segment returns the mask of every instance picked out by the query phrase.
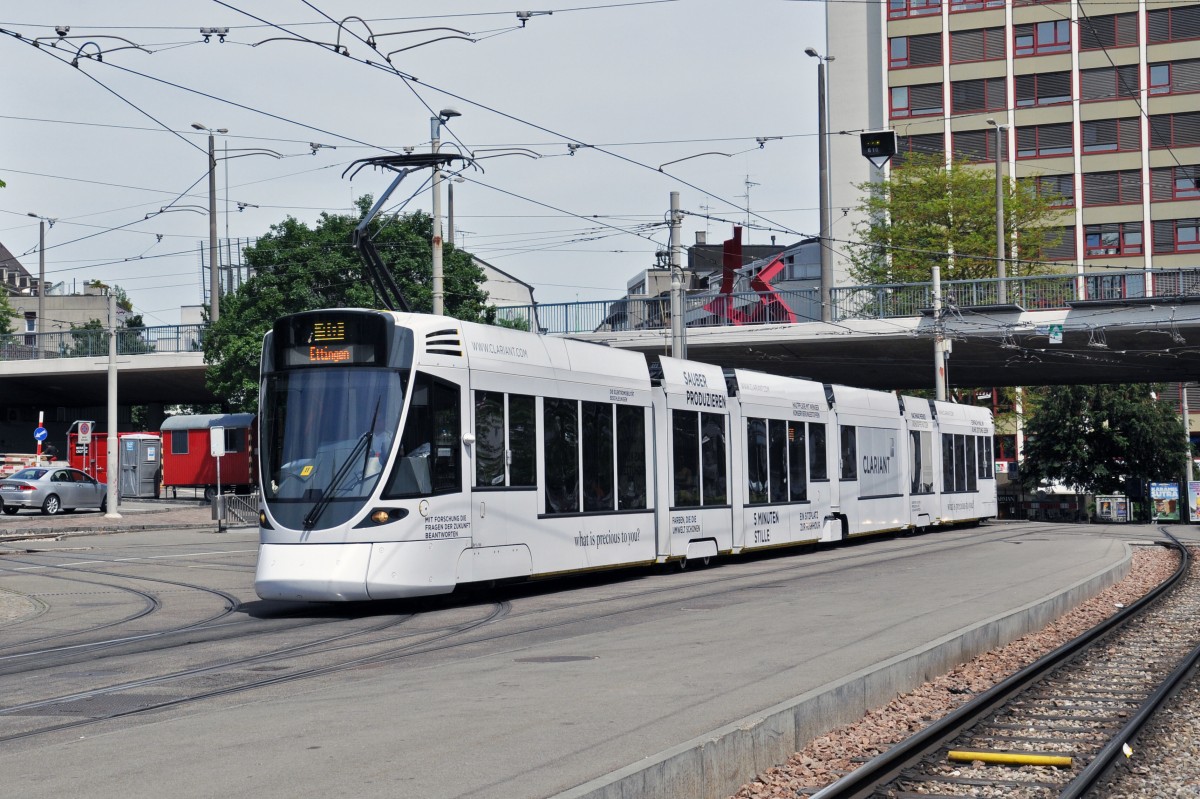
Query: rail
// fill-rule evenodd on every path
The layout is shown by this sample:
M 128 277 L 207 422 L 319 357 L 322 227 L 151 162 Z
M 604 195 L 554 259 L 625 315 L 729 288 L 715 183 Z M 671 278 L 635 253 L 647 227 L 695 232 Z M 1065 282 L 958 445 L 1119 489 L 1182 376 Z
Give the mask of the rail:
M 895 779 L 931 752 L 935 751 L 1039 681 L 1142 614 L 1186 580 L 1190 567 L 1189 550 L 1163 529 L 1180 555 L 1180 563 L 1174 574 L 1144 596 L 1082 635 L 1049 653 L 908 738 L 898 743 L 860 767 L 812 795 L 812 799 L 864 799 L 874 795 L 885 784 Z M 1196 650 L 1183 659 L 1180 667 L 1153 693 L 1129 722 L 1113 735 L 1111 741 L 1060 795 L 1076 799 L 1086 793 L 1112 765 L 1122 743 L 1128 740 L 1171 692 L 1169 684 L 1190 672 L 1200 650 Z
M 108 331 L 101 329 L 77 329 L 68 331 L 45 333 L 13 333 L 0 335 L 0 360 L 29 360 L 83 357 L 107 357 L 109 349 Z M 120 328 L 116 331 L 118 355 L 128 356 L 155 353 L 202 352 L 206 325 L 193 324 L 134 328 Z

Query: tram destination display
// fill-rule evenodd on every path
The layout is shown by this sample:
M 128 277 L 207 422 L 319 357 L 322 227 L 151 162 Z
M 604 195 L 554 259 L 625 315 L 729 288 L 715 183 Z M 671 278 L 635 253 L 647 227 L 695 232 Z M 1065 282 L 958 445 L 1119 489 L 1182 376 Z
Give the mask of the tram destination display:
M 362 365 L 382 365 L 386 363 L 387 329 L 380 318 L 361 314 L 339 314 L 326 312 L 293 316 L 277 325 L 275 330 L 276 364 L 283 368 L 311 366 Z

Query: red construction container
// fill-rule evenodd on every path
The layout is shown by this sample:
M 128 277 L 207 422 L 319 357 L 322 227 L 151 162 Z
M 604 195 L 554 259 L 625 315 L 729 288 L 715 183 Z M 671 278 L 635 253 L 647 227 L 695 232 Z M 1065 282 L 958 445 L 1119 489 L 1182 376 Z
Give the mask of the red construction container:
M 68 442 L 67 461 L 69 466 L 82 470 L 103 484 L 107 482 L 107 432 L 97 430 L 94 422 L 86 420 L 76 420 L 69 429 L 67 436 Z M 90 442 L 80 443 L 80 424 L 86 422 L 90 429 Z M 118 442 L 126 436 L 152 436 L 156 434 L 129 431 L 117 433 Z
M 257 483 L 254 447 L 255 423 L 253 413 L 185 415 L 168 417 L 161 426 L 163 445 L 163 488 L 203 488 L 205 499 L 211 499 L 217 492 L 217 459 L 211 455 L 211 428 L 218 427 L 224 428 L 226 454 L 220 458 L 220 483 L 222 493 L 250 493 Z

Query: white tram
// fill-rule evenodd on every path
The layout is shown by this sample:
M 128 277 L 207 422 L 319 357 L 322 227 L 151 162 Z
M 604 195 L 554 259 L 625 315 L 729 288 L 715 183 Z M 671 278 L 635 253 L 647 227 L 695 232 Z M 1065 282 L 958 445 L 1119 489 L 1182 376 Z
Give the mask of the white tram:
M 279 320 L 264 341 L 260 406 L 260 480 L 264 501 L 255 589 L 263 599 L 326 601 L 398 598 L 451 592 L 457 584 L 544 576 L 625 565 L 696 561 L 739 552 L 985 519 L 996 514 L 990 411 L 870 391 L 662 357 L 652 371 L 643 355 L 601 346 L 426 315 L 339 308 L 296 314 Z

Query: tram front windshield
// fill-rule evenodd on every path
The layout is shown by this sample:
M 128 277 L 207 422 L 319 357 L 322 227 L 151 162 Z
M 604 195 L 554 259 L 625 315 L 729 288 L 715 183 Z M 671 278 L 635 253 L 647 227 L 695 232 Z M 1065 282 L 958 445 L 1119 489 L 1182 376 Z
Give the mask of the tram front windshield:
M 383 368 L 342 367 L 291 370 L 267 375 L 264 385 L 261 450 L 263 495 L 277 521 L 292 529 L 326 529 L 345 522 L 368 500 L 382 476 L 398 429 L 408 380 L 405 372 Z

